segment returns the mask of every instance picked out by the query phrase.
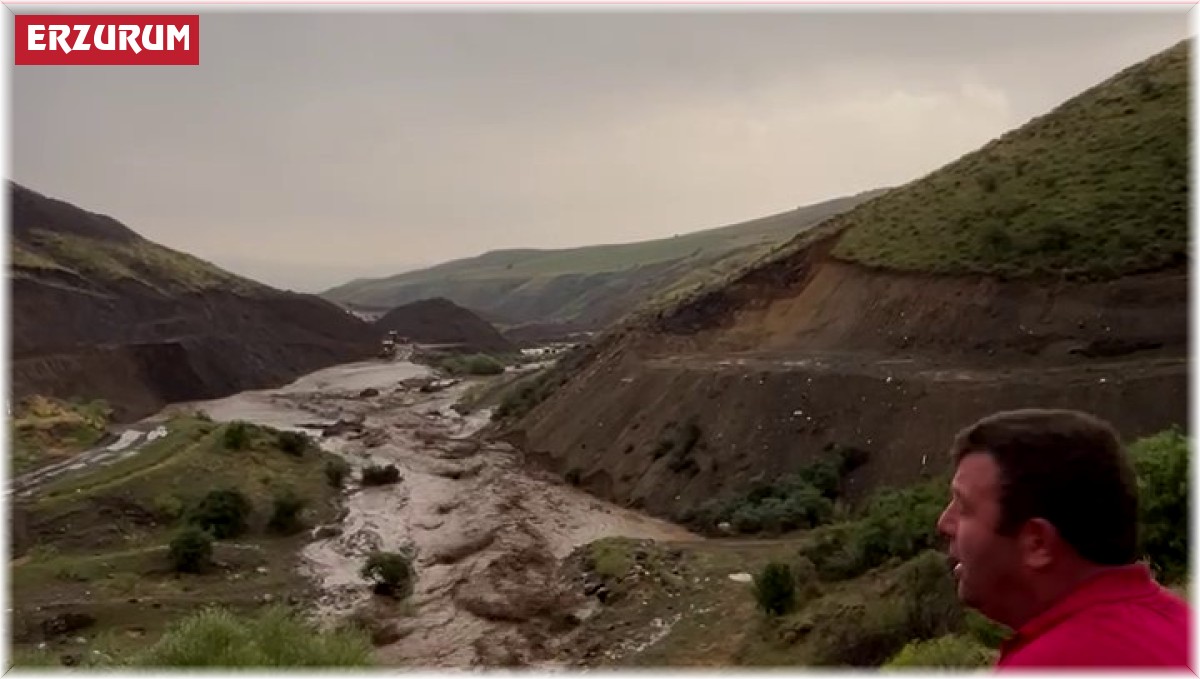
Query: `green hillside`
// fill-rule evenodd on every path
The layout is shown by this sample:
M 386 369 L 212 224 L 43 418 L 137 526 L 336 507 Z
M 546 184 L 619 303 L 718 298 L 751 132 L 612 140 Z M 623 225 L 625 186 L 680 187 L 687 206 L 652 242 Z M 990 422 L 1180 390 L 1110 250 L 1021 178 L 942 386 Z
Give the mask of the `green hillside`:
M 366 307 L 389 308 L 420 299 L 442 297 L 511 325 L 543 321 L 601 326 L 645 299 L 686 279 L 698 281 L 696 269 L 726 271 L 765 253 L 801 231 L 879 194 L 880 190 L 849 196 L 746 222 L 674 237 L 642 242 L 552 250 L 521 249 L 496 251 L 382 279 L 357 280 L 327 291 L 321 295 L 335 302 Z
M 110 217 L 80 209 L 63 201 L 46 196 L 9 181 L 14 236 L 9 247 L 13 277 L 38 279 L 48 277 L 101 286 L 122 281 L 133 281 L 164 293 L 219 289 L 244 292 L 261 291 L 264 286 L 225 271 L 204 260 L 151 242 Z
M 845 215 L 841 226 L 847 229 L 834 250 L 835 257 L 882 268 L 943 273 L 985 273 L 1009 276 L 1060 274 L 1102 279 L 1182 263 L 1187 257 L 1189 182 L 1189 41 L 1184 41 L 1096 85 L 1046 114 L 925 177 Z

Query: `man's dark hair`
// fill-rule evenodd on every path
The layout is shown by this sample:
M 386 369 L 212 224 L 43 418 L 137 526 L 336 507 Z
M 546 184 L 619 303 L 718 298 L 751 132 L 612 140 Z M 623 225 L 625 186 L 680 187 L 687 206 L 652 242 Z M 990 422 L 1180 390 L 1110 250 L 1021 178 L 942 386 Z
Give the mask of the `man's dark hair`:
M 958 433 L 952 449 L 956 465 L 969 453 L 990 453 L 1001 471 L 999 533 L 1010 535 L 1031 518 L 1041 518 L 1053 524 L 1064 540 L 1089 562 L 1106 565 L 1122 565 L 1134 562 L 1138 553 L 1138 493 L 1136 476 L 1116 431 L 1110 424 L 1089 414 L 1068 410 L 1027 409 L 996 413 L 980 420 Z

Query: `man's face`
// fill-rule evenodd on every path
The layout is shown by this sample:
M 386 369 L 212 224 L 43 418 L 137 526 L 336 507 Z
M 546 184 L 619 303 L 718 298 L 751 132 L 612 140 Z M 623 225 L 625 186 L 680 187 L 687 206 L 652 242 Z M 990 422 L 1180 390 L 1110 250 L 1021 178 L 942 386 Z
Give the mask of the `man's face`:
M 949 540 L 949 556 L 958 585 L 958 596 L 963 603 L 994 619 L 1003 620 L 1006 600 L 1019 592 L 1021 560 L 1016 539 L 996 533 L 1001 515 L 1001 478 L 1000 469 L 990 454 L 973 453 L 965 456 L 959 464 L 951 484 L 951 500 L 937 522 L 938 530 Z

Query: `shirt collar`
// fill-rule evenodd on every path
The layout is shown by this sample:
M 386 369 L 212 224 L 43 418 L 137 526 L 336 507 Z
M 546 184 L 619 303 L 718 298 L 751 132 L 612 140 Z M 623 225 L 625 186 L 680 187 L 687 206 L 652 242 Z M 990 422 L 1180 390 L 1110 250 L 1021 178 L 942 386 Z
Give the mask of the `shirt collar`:
M 1155 593 L 1158 588 L 1147 565 L 1139 563 L 1108 568 L 1088 578 L 1059 601 L 1020 627 L 1012 637 L 1001 646 L 1001 655 L 1006 655 L 1039 636 L 1062 621 L 1080 611 L 1093 605 L 1131 599 Z

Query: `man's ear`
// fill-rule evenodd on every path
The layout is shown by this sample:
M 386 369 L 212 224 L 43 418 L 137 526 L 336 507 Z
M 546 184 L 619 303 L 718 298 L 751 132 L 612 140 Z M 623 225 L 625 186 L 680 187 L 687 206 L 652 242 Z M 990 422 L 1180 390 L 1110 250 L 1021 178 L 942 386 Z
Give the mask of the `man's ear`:
M 1059 533 L 1053 524 L 1041 518 L 1035 518 L 1026 522 L 1021 529 L 1018 539 L 1021 549 L 1022 559 L 1027 567 L 1039 570 L 1048 567 L 1052 561 L 1060 539 Z

